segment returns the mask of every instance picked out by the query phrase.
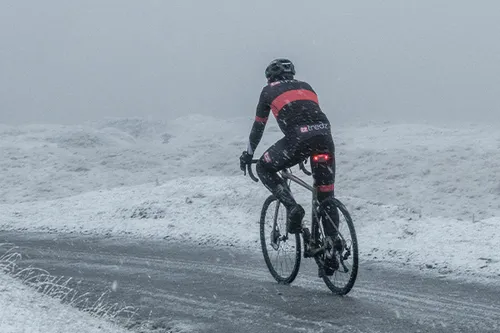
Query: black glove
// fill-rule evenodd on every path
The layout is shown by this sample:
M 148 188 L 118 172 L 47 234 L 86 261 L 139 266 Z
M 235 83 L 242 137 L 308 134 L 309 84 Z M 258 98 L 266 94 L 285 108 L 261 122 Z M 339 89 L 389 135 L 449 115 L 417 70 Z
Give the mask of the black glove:
M 246 166 L 249 164 L 251 164 L 253 157 L 254 156 L 250 154 L 246 151 L 243 151 L 241 156 L 240 157 L 240 169 L 246 173 Z

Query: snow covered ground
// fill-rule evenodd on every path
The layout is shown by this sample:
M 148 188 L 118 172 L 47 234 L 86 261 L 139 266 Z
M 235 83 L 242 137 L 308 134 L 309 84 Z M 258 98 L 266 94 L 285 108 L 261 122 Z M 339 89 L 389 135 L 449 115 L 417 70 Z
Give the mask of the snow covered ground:
M 17 280 L 0 272 L 0 332 L 7 333 L 57 333 L 76 332 L 87 333 L 101 332 L 112 333 L 125 332 L 127 331 L 117 326 L 94 317 L 89 314 L 81 312 L 75 308 L 64 305 L 57 300 L 47 296 L 37 293 Z
M 257 222 L 261 205 L 268 193 L 261 184 L 256 184 L 241 174 L 238 163 L 239 155 L 246 145 L 251 119 L 222 120 L 193 115 L 162 123 L 145 119 L 114 119 L 77 126 L 31 125 L 18 127 L 0 126 L 0 212 L 0 229 L 15 230 L 36 230 L 110 234 L 192 241 L 215 245 L 245 247 L 259 251 Z M 500 230 L 500 127 L 493 125 L 465 125 L 450 127 L 408 124 L 362 124 L 355 127 L 334 126 L 337 149 L 337 195 L 349 208 L 356 224 L 362 258 L 426 269 L 452 276 L 494 277 L 500 275 Z M 272 120 L 259 147 L 259 154 L 282 135 Z M 309 201 L 309 194 L 295 187 L 298 200 L 306 206 Z

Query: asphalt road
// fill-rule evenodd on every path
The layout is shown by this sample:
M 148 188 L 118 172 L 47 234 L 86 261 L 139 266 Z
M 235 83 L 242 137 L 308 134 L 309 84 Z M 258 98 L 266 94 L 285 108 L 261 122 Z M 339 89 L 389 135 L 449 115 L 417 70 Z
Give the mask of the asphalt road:
M 346 297 L 334 296 L 317 276 L 317 270 L 312 260 L 304 260 L 297 280 L 290 286 L 280 285 L 274 282 L 259 252 L 249 254 L 236 249 L 216 249 L 185 244 L 173 244 L 169 241 L 158 241 L 104 237 L 97 238 L 73 235 L 0 232 L 0 243 L 14 243 L 24 258 L 19 264 L 47 269 L 51 274 L 72 277 L 80 283 L 74 285 L 80 293 L 89 292 L 95 296 L 116 286 L 109 296 L 109 302 L 118 302 L 139 308 L 134 321 L 135 328 L 146 326 L 159 332 L 273 332 L 388 332 L 500 332 L 500 287 L 450 281 L 384 268 L 374 263 L 362 262 L 357 282 L 352 292 Z

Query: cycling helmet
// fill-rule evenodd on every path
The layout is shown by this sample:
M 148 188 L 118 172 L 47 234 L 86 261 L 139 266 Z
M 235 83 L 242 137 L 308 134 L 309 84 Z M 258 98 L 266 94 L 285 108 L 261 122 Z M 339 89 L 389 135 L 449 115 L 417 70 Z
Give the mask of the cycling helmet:
M 271 62 L 267 67 L 265 71 L 265 75 L 268 80 L 272 80 L 282 78 L 292 78 L 295 74 L 295 69 L 293 64 L 290 60 L 281 58 L 280 59 L 276 59 Z

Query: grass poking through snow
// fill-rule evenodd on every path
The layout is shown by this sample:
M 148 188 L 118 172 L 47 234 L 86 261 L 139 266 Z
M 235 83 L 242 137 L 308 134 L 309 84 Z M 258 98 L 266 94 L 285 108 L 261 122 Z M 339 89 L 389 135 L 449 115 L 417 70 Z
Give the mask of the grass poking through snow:
M 132 321 L 137 311 L 134 307 L 128 306 L 123 306 L 117 303 L 109 302 L 108 297 L 109 292 L 104 292 L 97 298 L 89 292 L 80 294 L 75 288 L 71 287 L 70 283 L 73 279 L 68 277 L 51 275 L 48 271 L 33 267 L 21 268 L 18 264 L 22 259 L 22 255 L 18 252 L 19 248 L 12 244 L 6 243 L 0 243 L 0 263 L 0 273 L 6 274 L 19 280 L 24 284 L 42 294 L 59 300 L 63 303 L 77 308 L 95 317 L 112 321 L 119 321 L 122 325 L 125 318 L 125 326 L 129 326 L 130 321 Z

